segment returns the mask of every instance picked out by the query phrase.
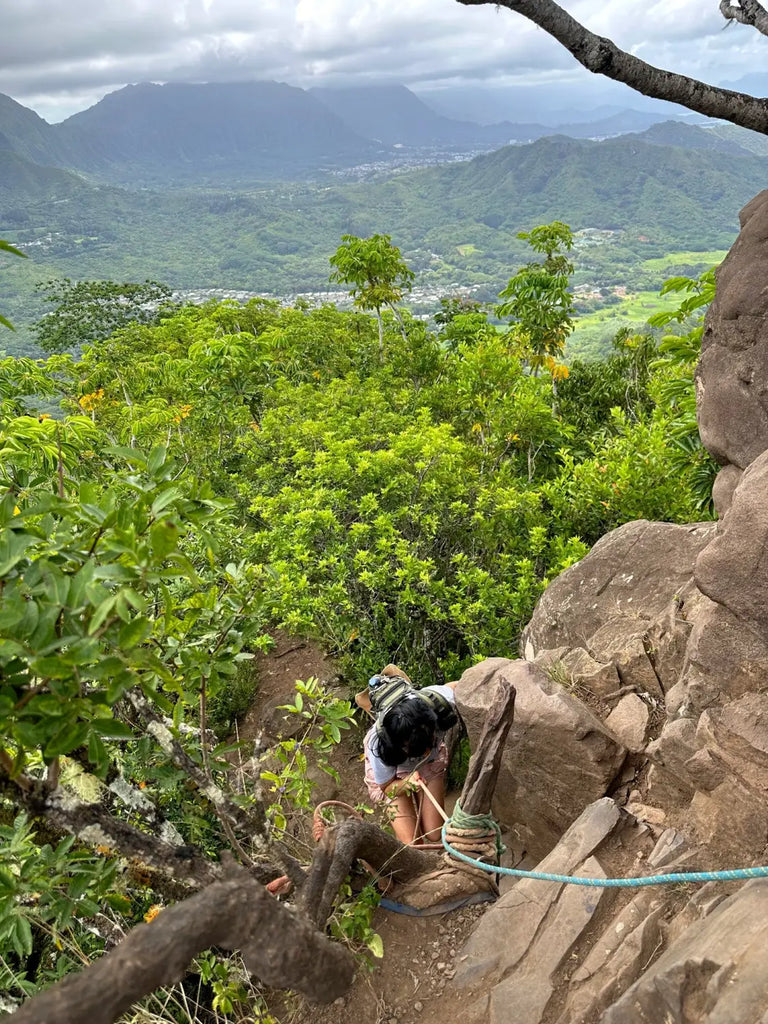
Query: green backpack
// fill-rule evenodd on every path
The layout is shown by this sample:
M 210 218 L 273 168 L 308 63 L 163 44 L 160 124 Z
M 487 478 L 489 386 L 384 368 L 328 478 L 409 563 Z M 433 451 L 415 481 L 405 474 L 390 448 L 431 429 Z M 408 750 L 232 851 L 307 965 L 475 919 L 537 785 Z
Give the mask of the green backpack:
M 417 698 L 427 703 L 435 713 L 437 719 L 438 727 L 444 730 L 449 728 L 457 721 L 457 714 L 452 702 L 442 695 L 433 691 L 419 690 L 408 680 L 401 676 L 389 676 L 381 674 L 372 677 L 369 682 L 369 693 L 372 709 L 376 719 L 376 732 L 380 735 L 383 729 L 383 720 L 388 711 L 402 700 Z

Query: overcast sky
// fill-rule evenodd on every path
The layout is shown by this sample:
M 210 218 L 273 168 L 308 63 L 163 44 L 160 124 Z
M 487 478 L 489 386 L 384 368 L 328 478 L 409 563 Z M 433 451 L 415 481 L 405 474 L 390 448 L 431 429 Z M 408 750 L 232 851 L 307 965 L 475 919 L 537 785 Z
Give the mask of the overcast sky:
M 3 0 L 0 16 L 0 90 L 53 122 L 91 105 L 107 93 L 128 83 L 273 79 L 301 86 L 399 82 L 420 88 L 459 83 L 524 84 L 581 78 L 587 75 L 559 45 L 520 16 L 492 6 L 466 7 L 453 0 L 65 0 Z M 563 0 L 561 5 L 590 28 L 652 63 L 717 83 L 768 69 L 768 39 L 738 24 L 726 28 L 715 0 Z

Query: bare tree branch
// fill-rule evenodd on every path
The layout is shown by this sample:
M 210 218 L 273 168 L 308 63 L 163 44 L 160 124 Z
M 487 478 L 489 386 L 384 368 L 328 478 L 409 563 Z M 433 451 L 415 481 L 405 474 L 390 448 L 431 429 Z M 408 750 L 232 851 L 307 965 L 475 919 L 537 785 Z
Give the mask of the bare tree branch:
M 544 30 L 564 46 L 587 70 L 623 83 L 646 96 L 676 103 L 709 117 L 720 118 L 764 134 L 768 134 L 768 100 L 710 85 L 691 78 L 652 66 L 617 47 L 611 40 L 592 33 L 552 0 L 457 0 L 465 6 L 478 6 L 492 3 L 522 15 Z M 760 29 L 766 11 L 754 0 L 743 0 L 739 9 L 729 4 L 729 9 L 741 11 L 732 18 Z
M 127 695 L 128 700 L 145 725 L 147 731 L 175 765 L 183 770 L 196 787 L 209 801 L 230 839 L 236 830 L 244 832 L 258 849 L 261 855 L 277 858 L 294 885 L 301 888 L 307 877 L 298 862 L 281 843 L 272 841 L 263 806 L 259 800 L 246 809 L 240 806 L 222 789 L 215 782 L 205 769 L 196 764 L 150 703 L 137 689 Z M 239 844 L 235 838 L 235 847 L 240 851 Z
M 162 986 L 176 983 L 182 978 L 195 955 L 212 946 L 241 950 L 247 969 L 267 985 L 297 990 L 316 1002 L 327 1003 L 344 994 L 351 983 L 354 969 L 353 955 L 344 947 L 331 941 L 287 905 L 280 904 L 242 870 L 234 880 L 212 884 L 202 892 L 163 912 L 150 924 L 136 926 L 116 948 L 76 976 L 70 976 L 25 1003 L 14 1015 L 14 1024 L 82 1024 L 111 1024 L 137 1000 Z
M 768 12 L 763 5 L 756 0 L 742 0 L 737 4 L 731 3 L 727 0 L 720 0 L 719 8 L 722 15 L 729 21 L 734 21 L 754 28 L 762 34 L 768 35 Z
M 324 928 L 340 886 L 355 859 L 362 859 L 381 875 L 386 875 L 399 882 L 411 880 L 436 868 L 440 862 L 440 853 L 405 845 L 370 822 L 348 819 L 325 833 L 312 862 L 307 883 L 302 891 L 301 908 L 319 928 Z

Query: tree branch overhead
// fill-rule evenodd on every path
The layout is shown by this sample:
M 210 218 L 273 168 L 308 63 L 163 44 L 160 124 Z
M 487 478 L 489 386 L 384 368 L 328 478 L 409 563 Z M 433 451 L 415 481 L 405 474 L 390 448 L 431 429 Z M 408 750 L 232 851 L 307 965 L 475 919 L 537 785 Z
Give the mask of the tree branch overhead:
M 763 134 L 768 134 L 768 100 L 707 84 L 695 79 L 653 66 L 622 50 L 609 39 L 595 34 L 577 21 L 553 0 L 457 0 L 465 6 L 478 6 L 491 3 L 522 15 L 541 28 L 564 46 L 580 64 L 593 73 L 603 75 L 624 84 L 646 96 L 679 104 L 703 115 L 728 121 Z M 722 0 L 720 10 L 724 17 L 753 27 L 764 34 L 768 34 L 768 11 L 755 0 L 743 0 L 738 7 Z

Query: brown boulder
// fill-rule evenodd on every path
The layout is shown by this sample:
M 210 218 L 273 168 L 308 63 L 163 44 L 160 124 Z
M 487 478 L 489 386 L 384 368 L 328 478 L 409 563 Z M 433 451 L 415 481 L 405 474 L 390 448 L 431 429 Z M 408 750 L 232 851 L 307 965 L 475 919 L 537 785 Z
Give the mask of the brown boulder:
M 696 373 L 699 430 L 704 445 L 717 461 L 744 469 L 768 447 L 768 191 L 763 191 L 741 210 L 741 233 L 717 273 L 717 291 L 706 317 L 700 358 Z
M 650 713 L 648 705 L 636 694 L 627 694 L 619 702 L 605 721 L 606 728 L 616 736 L 619 741 L 630 751 L 637 752 L 643 749 L 649 725 Z
M 625 1024 L 630 1021 L 642 1024 L 700 1024 L 716 1021 L 720 1024 L 760 1024 L 766 1020 L 765 1009 L 768 1004 L 768 973 L 765 969 L 765 960 L 768 953 L 768 879 L 748 883 L 735 895 L 715 906 L 704 920 L 695 921 L 682 934 L 599 1019 L 599 1024 Z
M 564 646 L 569 648 L 584 647 L 586 641 L 610 621 L 624 617 L 645 622 L 647 626 L 667 614 L 670 603 L 677 600 L 680 609 L 694 592 L 692 578 L 695 559 L 714 534 L 715 523 L 679 525 L 638 520 L 624 525 L 603 537 L 582 560 L 555 579 L 543 594 L 522 637 L 521 648 L 527 660 L 532 660 L 544 649 Z
M 668 694 L 667 703 L 668 717 L 678 713 L 696 718 L 706 707 L 743 695 L 760 687 L 768 672 L 768 645 L 750 628 L 740 621 L 723 606 L 705 599 L 696 615 L 686 652 L 686 658 L 676 695 Z
M 715 537 L 700 554 L 696 562 L 695 577 L 699 589 L 714 601 L 728 609 L 734 617 L 758 635 L 763 641 L 768 642 L 768 451 L 758 457 L 743 474 L 734 494 L 728 514 L 719 522 Z
M 621 767 L 627 752 L 584 704 L 530 663 L 519 660 L 489 659 L 466 671 L 456 687 L 457 704 L 467 726 L 471 746 L 475 747 L 496 690 L 496 679 L 503 674 L 516 688 L 515 718 L 504 752 L 494 800 L 494 812 L 500 821 L 513 827 L 529 854 L 539 858 L 547 854 L 586 806 L 603 796 Z
M 730 506 L 734 492 L 741 478 L 743 470 L 732 464 L 728 464 L 719 471 L 713 484 L 712 497 L 713 504 L 718 518 L 723 518 Z
M 621 685 L 616 666 L 613 662 L 602 663 L 596 660 L 582 647 L 569 650 L 565 648 L 543 651 L 535 661 L 536 666 L 542 669 L 550 678 L 568 688 L 583 687 L 600 697 L 615 692 Z
M 633 616 L 612 618 L 588 639 L 587 645 L 592 657 L 601 662 L 613 661 L 622 686 L 634 686 L 638 690 L 657 698 L 663 698 L 663 691 L 652 660 L 652 651 L 647 626 L 647 620 Z

